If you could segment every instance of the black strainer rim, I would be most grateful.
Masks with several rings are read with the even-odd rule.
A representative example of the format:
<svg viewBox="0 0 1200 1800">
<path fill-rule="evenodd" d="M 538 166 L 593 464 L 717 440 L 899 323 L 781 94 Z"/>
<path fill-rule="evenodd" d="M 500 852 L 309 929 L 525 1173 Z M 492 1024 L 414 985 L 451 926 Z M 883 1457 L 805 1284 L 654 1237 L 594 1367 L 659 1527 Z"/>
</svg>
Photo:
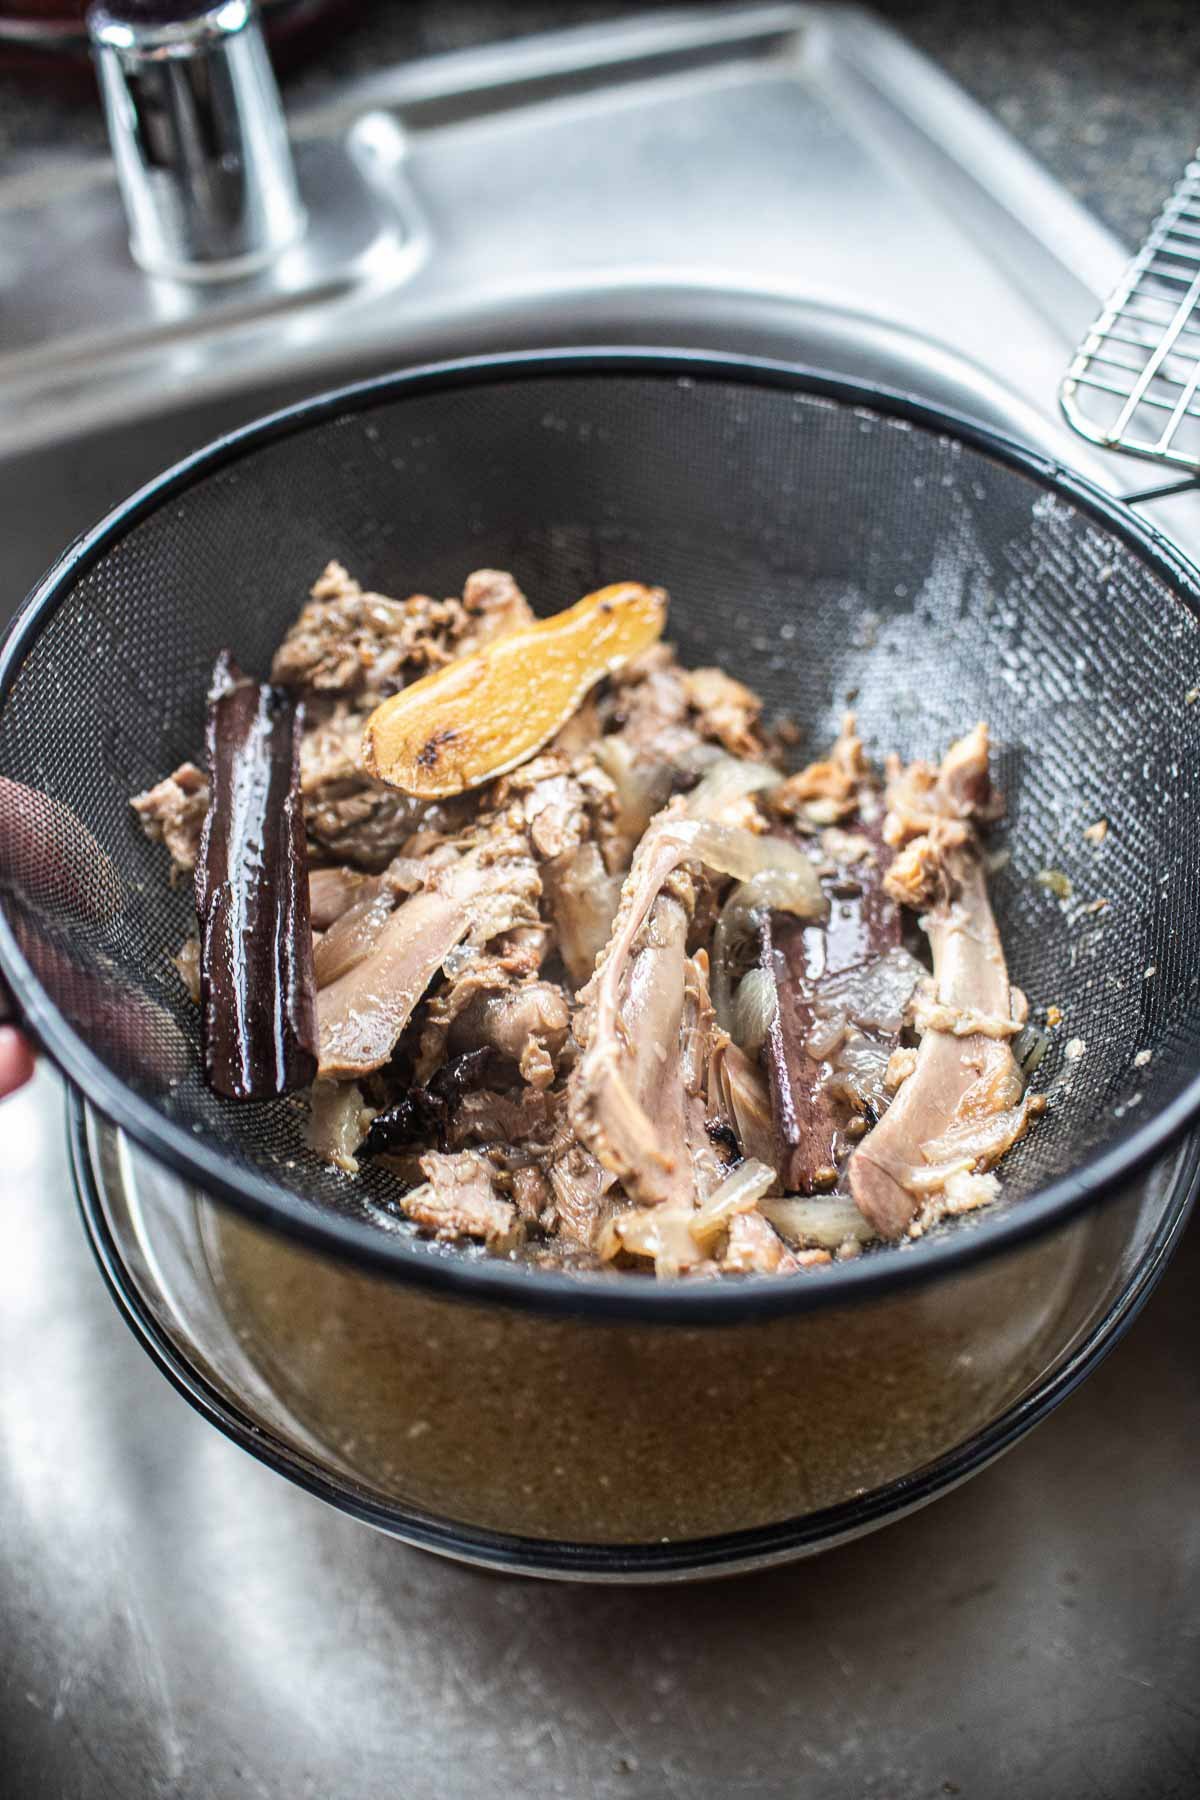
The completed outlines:
<svg viewBox="0 0 1200 1800">
<path fill-rule="evenodd" d="M 435 1246 L 332 1211 L 319 1212 L 280 1184 L 250 1169 L 234 1171 L 219 1152 L 136 1093 L 91 1051 L 43 989 L 0 908 L 0 967 L 28 1031 L 62 1072 L 107 1119 L 168 1168 L 257 1222 L 381 1274 L 479 1302 L 502 1302 L 549 1313 L 667 1324 L 730 1324 L 870 1298 L 956 1270 L 1052 1230 L 1134 1178 L 1164 1154 L 1200 1113 L 1200 1072 L 1170 1101 L 1115 1144 L 1002 1213 L 959 1223 L 941 1236 L 827 1267 L 813 1278 L 754 1276 L 743 1281 L 661 1284 L 636 1276 L 562 1275 Z M 223 435 L 146 484 L 68 547 L 23 603 L 0 648 L 0 709 L 39 633 L 82 576 L 128 531 L 161 504 L 247 452 L 321 422 L 392 399 L 499 381 L 617 375 L 739 382 L 814 395 L 952 437 L 1065 497 L 1136 552 L 1193 612 L 1200 616 L 1200 572 L 1163 534 L 1084 476 L 976 421 L 906 393 L 802 365 L 754 357 L 616 347 L 492 354 L 413 368 L 334 389 Z"/>
</svg>

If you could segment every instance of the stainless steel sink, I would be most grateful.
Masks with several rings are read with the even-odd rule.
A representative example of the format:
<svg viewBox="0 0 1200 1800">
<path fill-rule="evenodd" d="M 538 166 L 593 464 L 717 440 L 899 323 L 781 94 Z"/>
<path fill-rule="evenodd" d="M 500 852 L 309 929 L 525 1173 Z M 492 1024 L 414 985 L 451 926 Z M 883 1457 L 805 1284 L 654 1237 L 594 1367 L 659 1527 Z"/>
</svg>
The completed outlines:
<svg viewBox="0 0 1200 1800">
<path fill-rule="evenodd" d="M 1194 1762 L 1181 1707 L 1190 1694 L 1188 1497 L 1196 1492 L 1187 1280 L 1054 1426 L 957 1498 L 821 1569 L 653 1604 L 606 1594 L 600 1607 L 411 1556 L 275 1479 L 192 1415 L 122 1330 L 71 1217 L 58 1082 L 48 1070 L 5 1110 L 0 1199 L 5 1228 L 0 1490 L 12 1648 L 0 1722 L 21 1793 L 146 1792 L 451 1792 L 790 1793 L 800 1767 L 814 1795 L 866 1790 L 1011 1792 L 1014 1766 L 1038 1794 L 1095 1779 L 1089 1745 L 1120 1791 L 1184 1791 Z M 313 233 L 273 274 L 233 287 L 189 289 L 144 277 L 130 263 L 110 169 L 69 157 L 0 178 L 0 422 L 6 614 L 69 539 L 165 464 L 260 411 L 338 381 L 437 355 L 570 341 L 672 342 L 804 359 L 890 382 L 986 417 L 1123 492 L 1146 485 L 1144 467 L 1095 459 L 1059 425 L 1053 395 L 1075 339 L 1120 271 L 1124 252 L 951 84 L 894 36 L 854 9 L 786 7 L 700 10 L 472 52 L 381 74 L 291 124 Z M 1160 515 L 1180 539 L 1200 541 L 1193 501 L 1175 500 Z"/>
<path fill-rule="evenodd" d="M 5 612 L 72 537 L 162 467 L 226 429 L 305 393 L 400 364 L 509 347 L 601 341 L 720 348 L 818 363 L 925 393 L 1086 467 L 1089 454 L 1054 414 L 1056 382 L 1074 340 L 1122 263 L 1122 251 L 948 82 L 891 34 L 854 10 L 789 6 L 701 10 L 576 31 L 384 72 L 292 124 L 311 233 L 271 271 L 239 283 L 192 286 L 147 277 L 129 260 L 112 169 L 92 162 L 17 171 L 0 184 L 0 265 L 10 269 L 0 367 L 0 450 L 7 515 Z M 1146 484 L 1111 457 L 1090 466 L 1110 486 Z"/>
</svg>

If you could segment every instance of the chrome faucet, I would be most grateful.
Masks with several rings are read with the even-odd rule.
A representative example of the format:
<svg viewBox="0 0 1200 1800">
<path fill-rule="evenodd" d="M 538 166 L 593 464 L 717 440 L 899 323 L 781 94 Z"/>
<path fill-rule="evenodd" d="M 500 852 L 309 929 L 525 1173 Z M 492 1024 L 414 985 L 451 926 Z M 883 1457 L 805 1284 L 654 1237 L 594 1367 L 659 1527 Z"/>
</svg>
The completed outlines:
<svg viewBox="0 0 1200 1800">
<path fill-rule="evenodd" d="M 264 267 L 301 236 L 305 225 L 281 103 L 253 0 L 223 0 L 205 5 L 185 0 L 101 0 L 88 11 L 87 24 L 104 104 L 116 171 L 129 223 L 131 251 L 136 261 L 151 274 L 187 280 L 236 278 Z"/>
</svg>

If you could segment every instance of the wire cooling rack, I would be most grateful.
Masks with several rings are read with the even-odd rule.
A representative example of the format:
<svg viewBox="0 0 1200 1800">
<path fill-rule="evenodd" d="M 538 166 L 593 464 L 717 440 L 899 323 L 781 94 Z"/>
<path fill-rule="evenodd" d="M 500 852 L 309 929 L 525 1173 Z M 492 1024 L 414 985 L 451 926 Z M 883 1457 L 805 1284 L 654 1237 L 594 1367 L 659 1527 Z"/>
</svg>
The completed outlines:
<svg viewBox="0 0 1200 1800">
<path fill-rule="evenodd" d="M 1081 344 L 1059 390 L 1062 409 L 1072 427 L 1094 443 L 1200 473 L 1200 149 L 1157 219 L 1144 245 Z"/>
</svg>

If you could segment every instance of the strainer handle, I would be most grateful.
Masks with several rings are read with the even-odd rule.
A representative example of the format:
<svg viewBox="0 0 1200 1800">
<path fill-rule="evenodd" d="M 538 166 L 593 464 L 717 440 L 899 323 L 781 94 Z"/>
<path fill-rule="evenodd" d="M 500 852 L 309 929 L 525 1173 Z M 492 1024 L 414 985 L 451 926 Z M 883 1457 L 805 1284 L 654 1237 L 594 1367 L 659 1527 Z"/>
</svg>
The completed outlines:
<svg viewBox="0 0 1200 1800">
<path fill-rule="evenodd" d="M 35 1064 L 35 1046 L 19 1015 L 19 1010 L 5 984 L 0 979 L 0 1101 L 19 1087 L 32 1075 Z"/>
<path fill-rule="evenodd" d="M 20 948 L 35 964 L 40 955 L 55 955 L 31 922 L 50 894 L 53 910 L 66 921 L 92 925 L 115 915 L 123 903 L 122 881 L 113 863 L 74 812 L 35 789 L 0 774 L 0 889 L 18 904 L 7 909 Z M 0 1026 L 16 1026 L 32 1046 L 34 1037 L 24 1006 L 0 977 Z M 0 1039 L 0 1096 L 6 1091 L 3 1084 L 5 1054 Z M 27 938 L 20 925 L 23 900 L 28 908 Z"/>
</svg>

